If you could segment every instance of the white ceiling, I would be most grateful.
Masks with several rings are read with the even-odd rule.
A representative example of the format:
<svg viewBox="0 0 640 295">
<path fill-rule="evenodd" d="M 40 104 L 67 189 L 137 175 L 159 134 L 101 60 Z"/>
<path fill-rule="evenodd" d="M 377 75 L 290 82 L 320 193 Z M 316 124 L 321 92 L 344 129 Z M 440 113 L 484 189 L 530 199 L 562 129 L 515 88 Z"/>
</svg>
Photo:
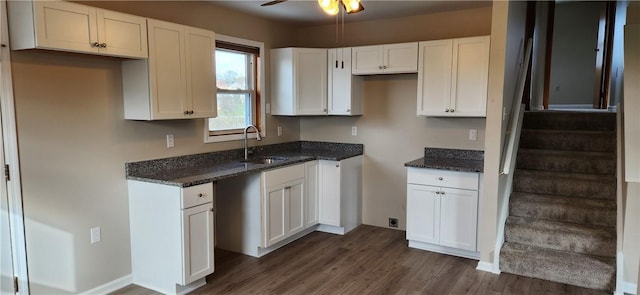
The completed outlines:
<svg viewBox="0 0 640 295">
<path fill-rule="evenodd" d="M 262 7 L 260 4 L 268 2 L 271 0 L 258 1 L 252 0 L 208 0 L 215 4 L 242 11 L 249 14 L 276 20 L 285 21 L 305 25 L 330 24 L 335 22 L 335 17 L 327 15 L 319 8 L 317 0 L 291 0 L 275 5 Z M 414 15 L 446 11 L 490 6 L 492 2 L 475 0 L 467 1 L 454 1 L 416 0 L 410 1 L 388 0 L 361 0 L 365 10 L 356 14 L 345 15 L 345 22 L 374 20 L 376 19 L 400 17 Z"/>
</svg>

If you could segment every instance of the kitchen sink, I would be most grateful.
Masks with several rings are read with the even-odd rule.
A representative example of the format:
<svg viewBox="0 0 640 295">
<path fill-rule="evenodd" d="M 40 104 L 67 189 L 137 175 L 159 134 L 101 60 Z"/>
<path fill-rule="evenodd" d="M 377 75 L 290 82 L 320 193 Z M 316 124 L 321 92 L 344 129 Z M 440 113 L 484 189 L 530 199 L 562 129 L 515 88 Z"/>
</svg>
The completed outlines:
<svg viewBox="0 0 640 295">
<path fill-rule="evenodd" d="M 259 158 L 255 158 L 246 160 L 242 160 L 238 162 L 252 164 L 257 164 L 266 165 L 273 164 L 281 162 L 288 160 L 288 158 L 284 157 L 263 157 Z"/>
</svg>

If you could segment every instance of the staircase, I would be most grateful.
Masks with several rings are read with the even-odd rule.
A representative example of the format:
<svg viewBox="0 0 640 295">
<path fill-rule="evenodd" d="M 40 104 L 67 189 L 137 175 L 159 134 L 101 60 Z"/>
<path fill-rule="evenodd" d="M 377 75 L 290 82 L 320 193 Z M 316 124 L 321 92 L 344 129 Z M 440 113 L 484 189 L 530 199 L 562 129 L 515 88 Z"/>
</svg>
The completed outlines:
<svg viewBox="0 0 640 295">
<path fill-rule="evenodd" d="M 513 192 L 510 198 L 509 213 L 505 227 L 505 242 L 500 253 L 500 270 L 505 272 L 594 289 L 611 291 L 615 288 L 616 256 L 616 113 L 542 111 L 525 113 L 513 182 Z"/>
</svg>

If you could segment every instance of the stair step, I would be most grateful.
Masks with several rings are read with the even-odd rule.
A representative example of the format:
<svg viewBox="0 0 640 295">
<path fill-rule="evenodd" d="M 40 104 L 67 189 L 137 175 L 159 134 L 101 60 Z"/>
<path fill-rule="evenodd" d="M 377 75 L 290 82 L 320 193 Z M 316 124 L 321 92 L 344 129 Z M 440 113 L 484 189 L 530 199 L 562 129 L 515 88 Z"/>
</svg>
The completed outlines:
<svg viewBox="0 0 640 295">
<path fill-rule="evenodd" d="M 577 173 L 600 174 L 616 174 L 616 153 L 590 152 L 562 151 L 547 150 L 527 149 L 523 148 L 518 150 L 516 163 L 516 167 L 520 169 L 541 170 Z"/>
<path fill-rule="evenodd" d="M 520 143 L 520 148 L 552 150 L 576 151 L 597 152 L 616 152 L 616 133 L 611 131 L 554 130 L 528 129 L 522 129 Z"/>
<path fill-rule="evenodd" d="M 615 175 L 601 175 L 544 171 L 520 169 L 515 170 L 513 182 L 513 191 L 518 192 L 525 192 L 539 194 L 556 195 L 574 197 L 578 197 L 615 200 L 616 194 L 616 188 L 617 184 Z"/>
<path fill-rule="evenodd" d="M 523 121 L 523 127 L 527 129 L 550 129 L 573 130 L 613 131 L 616 130 L 616 113 L 608 112 L 581 112 L 559 111 L 530 111 L 525 113 Z"/>
<path fill-rule="evenodd" d="M 615 258 L 616 252 L 616 232 L 615 228 L 589 226 L 552 221 L 511 216 L 506 220 L 505 231 L 505 237 L 507 242 L 527 245 L 561 251 L 568 251 L 576 253 Z"/>
<path fill-rule="evenodd" d="M 594 289 L 612 291 L 614 287 L 616 277 L 615 273 L 616 269 L 616 262 L 614 258 L 595 256 L 559 251 L 512 243 L 505 243 L 502 248 L 500 255 L 500 267 L 501 271 L 524 276 L 538 278 L 571 285 Z"/>
<path fill-rule="evenodd" d="M 609 227 L 614 228 L 616 225 L 616 216 L 617 212 L 615 202 L 611 200 L 580 198 L 513 192 L 510 198 L 509 211 L 511 216 L 539 219 L 587 225 Z"/>
</svg>

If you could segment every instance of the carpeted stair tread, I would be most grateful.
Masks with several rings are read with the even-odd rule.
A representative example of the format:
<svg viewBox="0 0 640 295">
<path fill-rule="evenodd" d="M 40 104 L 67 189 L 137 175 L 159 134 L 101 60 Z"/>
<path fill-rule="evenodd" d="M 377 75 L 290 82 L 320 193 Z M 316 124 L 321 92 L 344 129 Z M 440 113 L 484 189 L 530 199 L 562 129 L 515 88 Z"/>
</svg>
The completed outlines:
<svg viewBox="0 0 640 295">
<path fill-rule="evenodd" d="M 537 278 L 594 289 L 612 291 L 615 283 L 615 279 L 616 263 L 614 258 L 587 255 L 547 249 L 531 246 L 512 243 L 505 243 L 502 248 L 500 255 L 500 267 L 501 271 L 514 274 Z"/>
<path fill-rule="evenodd" d="M 616 113 L 608 112 L 591 112 L 587 113 L 583 112 L 557 111 L 529 111 L 525 113 L 523 121 L 523 128 L 528 129 L 552 129 L 575 130 L 587 130 L 612 131 L 616 129 Z"/>
<path fill-rule="evenodd" d="M 616 225 L 616 217 L 617 211 L 615 202 L 611 200 L 580 198 L 515 192 L 510 196 L 509 213 L 512 216 L 541 219 L 544 220 L 564 222 L 587 225 L 609 227 L 614 228 Z"/>
<path fill-rule="evenodd" d="M 513 192 L 527 192 L 531 193 L 557 195 L 588 198 L 611 199 L 615 199 L 617 182 L 615 175 L 599 175 L 576 173 L 569 173 L 563 172 L 516 169 L 513 181 Z"/>
<path fill-rule="evenodd" d="M 615 228 L 590 226 L 529 218 L 510 216 L 507 220 L 505 228 L 505 234 L 506 242 L 523 244 L 550 249 L 561 251 L 568 251 L 576 253 L 615 258 L 616 252 L 616 232 Z"/>
<path fill-rule="evenodd" d="M 518 151 L 516 163 L 517 163 L 517 169 L 540 170 L 577 173 L 602 174 L 616 174 L 616 154 L 611 152 L 594 152 L 566 151 L 531 149 L 520 148 Z"/>
<path fill-rule="evenodd" d="M 555 130 L 533 129 L 522 129 L 521 133 L 520 144 L 520 148 L 559 150 L 583 151 L 604 152 L 616 152 L 616 131 L 595 131 L 573 130 Z"/>
</svg>

